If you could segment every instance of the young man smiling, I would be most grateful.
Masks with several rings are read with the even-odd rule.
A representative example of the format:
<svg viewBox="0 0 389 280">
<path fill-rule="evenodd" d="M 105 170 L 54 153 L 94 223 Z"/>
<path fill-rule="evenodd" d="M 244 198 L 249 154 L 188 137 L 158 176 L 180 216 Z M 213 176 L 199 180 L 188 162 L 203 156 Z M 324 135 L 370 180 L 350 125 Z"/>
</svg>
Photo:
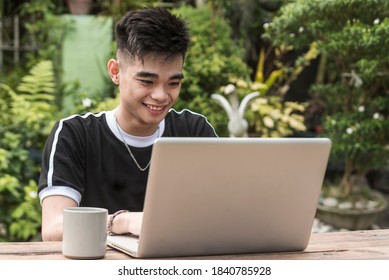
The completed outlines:
<svg viewBox="0 0 389 280">
<path fill-rule="evenodd" d="M 159 137 L 217 137 L 216 133 L 205 117 L 187 110 L 177 112 L 172 108 L 179 95 L 183 78 L 183 64 L 190 39 L 187 25 L 183 20 L 162 9 L 144 9 L 127 13 L 116 25 L 116 38 L 117 48 L 116 59 L 110 59 L 107 66 L 110 78 L 119 87 L 120 103 L 114 110 L 101 112 L 97 114 L 89 113 L 82 115 L 74 115 L 57 122 L 45 145 L 39 188 L 39 192 L 42 208 L 42 237 L 45 241 L 62 239 L 62 231 L 63 209 L 67 207 L 88 206 L 108 208 L 110 215 L 108 226 L 108 231 L 113 234 L 131 233 L 139 234 L 142 221 L 145 192 L 153 142 Z"/>
</svg>

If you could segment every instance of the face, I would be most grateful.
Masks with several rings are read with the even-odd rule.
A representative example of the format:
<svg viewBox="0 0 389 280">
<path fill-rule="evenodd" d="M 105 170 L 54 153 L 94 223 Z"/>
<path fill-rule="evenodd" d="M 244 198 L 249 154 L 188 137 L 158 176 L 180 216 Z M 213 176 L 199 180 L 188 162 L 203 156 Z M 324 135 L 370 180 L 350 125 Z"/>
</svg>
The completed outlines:
<svg viewBox="0 0 389 280">
<path fill-rule="evenodd" d="M 117 113 L 117 117 L 119 124 L 127 133 L 138 136 L 147 136 L 153 134 L 156 130 L 158 125 L 165 117 L 170 109 L 178 98 L 183 77 L 183 59 L 181 55 L 167 61 L 163 59 L 150 55 L 145 57 L 143 62 L 137 59 L 131 61 L 118 59 L 118 60 L 111 59 L 108 64 L 108 70 L 113 82 L 119 86 L 120 94 L 120 104 Z"/>
</svg>

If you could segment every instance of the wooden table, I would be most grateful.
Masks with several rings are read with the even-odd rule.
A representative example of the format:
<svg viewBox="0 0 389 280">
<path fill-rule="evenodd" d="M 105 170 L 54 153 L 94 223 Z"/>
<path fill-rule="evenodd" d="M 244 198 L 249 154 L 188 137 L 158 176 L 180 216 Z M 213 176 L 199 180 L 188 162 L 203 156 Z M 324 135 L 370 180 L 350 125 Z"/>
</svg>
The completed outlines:
<svg viewBox="0 0 389 280">
<path fill-rule="evenodd" d="M 331 260 L 378 260 L 380 259 L 389 260 L 389 228 L 382 230 L 353 231 L 343 232 L 319 233 L 312 233 L 308 247 L 304 251 L 298 252 L 268 253 L 249 254 L 195 257 L 183 258 L 174 258 L 181 259 L 199 260 L 203 259 L 216 260 Z M 0 260 L 25 260 L 29 259 L 42 260 L 53 260 L 66 259 L 61 252 L 62 242 L 16 242 L 12 243 L 0 243 Z M 104 259 L 113 260 L 132 259 L 132 258 L 114 249 L 108 248 L 107 253 Z"/>
</svg>

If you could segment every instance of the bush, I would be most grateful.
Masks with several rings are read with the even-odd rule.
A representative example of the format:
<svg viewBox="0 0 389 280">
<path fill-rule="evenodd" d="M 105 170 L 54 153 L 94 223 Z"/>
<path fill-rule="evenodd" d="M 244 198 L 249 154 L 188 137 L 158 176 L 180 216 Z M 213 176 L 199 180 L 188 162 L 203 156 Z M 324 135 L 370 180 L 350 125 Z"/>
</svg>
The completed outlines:
<svg viewBox="0 0 389 280">
<path fill-rule="evenodd" d="M 53 64 L 49 61 L 41 61 L 31 69 L 30 74 L 23 77 L 16 91 L 4 84 L 0 84 L 0 106 L 2 113 L 0 117 L 0 201 L 2 206 L 0 210 L 0 241 L 11 241 L 28 240 L 34 237 L 40 232 L 41 218 L 41 211 L 37 194 L 37 184 L 40 168 L 40 153 L 57 116 L 57 109 L 54 103 L 54 96 L 55 88 Z"/>
<path fill-rule="evenodd" d="M 300 51 L 306 50 L 311 44 L 316 44 L 321 60 L 320 65 L 319 82 L 310 91 L 324 102 L 323 135 L 331 138 L 333 142 L 331 159 L 344 163 L 344 172 L 341 185 L 343 194 L 348 196 L 353 188 L 352 174 L 363 176 L 369 171 L 384 166 L 388 164 L 389 152 L 388 146 L 389 142 L 389 58 L 386 47 L 389 43 L 389 2 L 385 0 L 335 0 L 331 1 L 311 0 L 296 0 L 282 7 L 280 14 L 269 25 L 266 35 L 275 45 L 281 46 Z"/>
<path fill-rule="evenodd" d="M 249 67 L 243 62 L 243 48 L 235 43 L 231 37 L 231 29 L 227 21 L 212 11 L 209 5 L 203 5 L 196 8 L 188 6 L 183 6 L 173 11 L 175 13 L 182 16 L 188 20 L 191 32 L 191 44 L 185 61 L 184 72 L 185 78 L 179 99 L 175 107 L 179 110 L 185 108 L 193 110 L 206 116 L 215 128 L 219 135 L 228 135 L 227 127 L 228 119 L 226 113 L 210 98 L 211 94 L 220 91 L 221 86 L 225 86 L 235 80 L 240 79 L 249 80 L 250 72 Z"/>
</svg>

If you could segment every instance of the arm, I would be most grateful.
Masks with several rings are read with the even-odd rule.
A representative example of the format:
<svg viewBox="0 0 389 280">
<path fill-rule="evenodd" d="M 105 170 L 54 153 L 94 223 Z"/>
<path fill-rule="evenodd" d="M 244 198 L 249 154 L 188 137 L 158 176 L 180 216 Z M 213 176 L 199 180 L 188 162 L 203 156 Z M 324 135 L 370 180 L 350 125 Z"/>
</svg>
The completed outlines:
<svg viewBox="0 0 389 280">
<path fill-rule="evenodd" d="M 63 232 L 63 210 L 68 207 L 76 207 L 77 203 L 72 199 L 68 197 L 59 195 L 53 195 L 45 198 L 42 202 L 42 237 L 43 241 L 61 241 Z"/>
<path fill-rule="evenodd" d="M 42 210 L 42 240 L 47 241 L 62 240 L 63 230 L 63 209 L 69 207 L 77 207 L 80 202 L 84 187 L 83 183 L 85 180 L 84 164 L 86 160 L 84 143 L 86 136 L 83 134 L 85 130 L 81 119 L 77 118 L 73 118 L 66 121 L 62 120 L 55 126 L 46 143 L 42 163 L 42 168 L 39 185 L 40 185 L 40 196 L 43 193 L 41 200 Z M 142 213 L 127 213 L 124 216 L 115 218 L 113 225 L 113 232 L 118 233 L 125 233 L 130 232 L 139 235 L 142 218 Z M 63 190 L 54 189 L 58 186 L 63 189 L 67 188 L 74 193 L 67 196 Z M 50 188 L 50 193 L 48 197 L 42 192 L 47 188 Z"/>
<path fill-rule="evenodd" d="M 65 196 L 55 195 L 44 198 L 42 202 L 42 237 L 43 241 L 61 241 L 63 232 L 63 210 L 68 207 L 77 207 L 77 203 L 72 199 Z M 143 217 L 143 212 L 129 212 L 118 215 L 114 220 L 112 226 L 112 232 L 118 234 L 131 233 L 139 236 Z"/>
</svg>

